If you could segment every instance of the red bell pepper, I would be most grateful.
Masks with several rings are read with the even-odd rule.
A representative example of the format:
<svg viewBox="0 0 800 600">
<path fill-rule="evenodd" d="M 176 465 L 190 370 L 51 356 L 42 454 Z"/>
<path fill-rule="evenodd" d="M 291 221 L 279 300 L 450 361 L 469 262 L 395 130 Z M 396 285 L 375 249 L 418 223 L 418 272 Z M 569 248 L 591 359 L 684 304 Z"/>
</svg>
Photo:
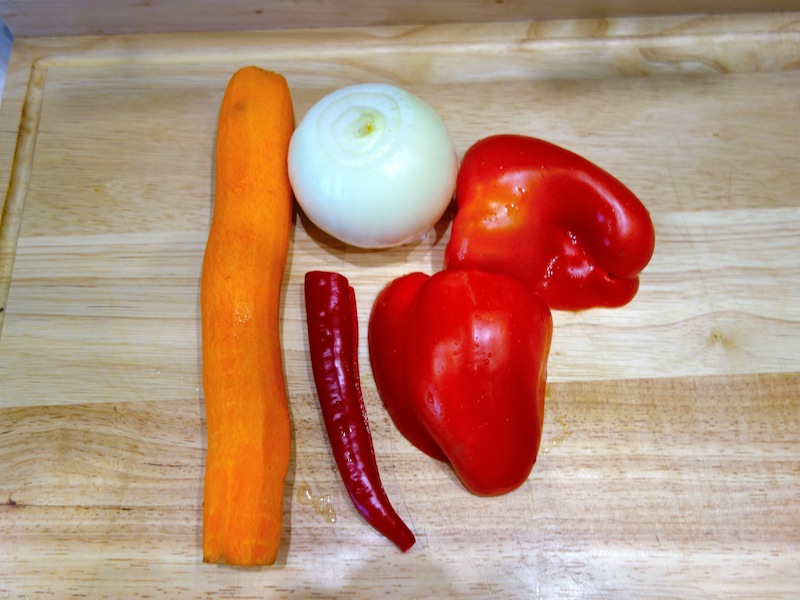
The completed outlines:
<svg viewBox="0 0 800 600">
<path fill-rule="evenodd" d="M 503 275 L 474 270 L 450 269 L 432 275 L 413 273 L 393 281 L 379 293 L 371 312 L 368 336 L 371 363 L 377 389 L 394 423 L 410 442 L 433 457 L 449 462 L 467 489 L 479 495 L 498 495 L 511 491 L 524 483 L 533 468 L 541 441 L 547 361 L 552 334 L 552 320 L 549 308 L 517 280 Z"/>
<path fill-rule="evenodd" d="M 495 135 L 479 141 L 466 151 L 459 171 L 456 190 L 457 212 L 453 221 L 451 236 L 445 251 L 445 267 L 474 268 L 506 274 L 523 281 L 553 309 L 578 310 L 597 306 L 616 307 L 628 303 L 638 291 L 640 273 L 648 263 L 654 250 L 654 230 L 648 211 L 631 191 L 606 171 L 571 151 L 538 139 L 517 135 Z"/>
<path fill-rule="evenodd" d="M 315 271 L 305 274 L 305 300 L 312 369 L 322 414 L 332 451 L 343 482 L 354 505 L 366 521 L 405 552 L 415 543 L 415 537 L 393 508 L 381 483 L 361 388 L 358 364 L 358 326 L 354 291 L 345 277 L 336 273 Z"/>
</svg>

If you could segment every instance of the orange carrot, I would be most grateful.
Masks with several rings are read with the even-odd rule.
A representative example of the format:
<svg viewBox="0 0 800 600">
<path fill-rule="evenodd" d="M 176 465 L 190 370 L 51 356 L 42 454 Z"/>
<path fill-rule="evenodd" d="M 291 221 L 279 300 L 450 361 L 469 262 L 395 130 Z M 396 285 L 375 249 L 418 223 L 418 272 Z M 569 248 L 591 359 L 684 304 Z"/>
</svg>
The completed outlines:
<svg viewBox="0 0 800 600">
<path fill-rule="evenodd" d="M 291 97 L 283 76 L 251 66 L 235 72 L 227 87 L 219 115 L 216 151 L 216 190 L 213 216 L 203 263 L 200 294 L 203 374 L 208 440 L 203 503 L 203 561 L 245 566 L 274 564 L 282 533 L 283 494 L 290 453 L 290 421 L 280 342 L 280 309 L 281 287 L 288 256 L 293 199 L 287 169 L 288 147 L 294 124 Z"/>
</svg>

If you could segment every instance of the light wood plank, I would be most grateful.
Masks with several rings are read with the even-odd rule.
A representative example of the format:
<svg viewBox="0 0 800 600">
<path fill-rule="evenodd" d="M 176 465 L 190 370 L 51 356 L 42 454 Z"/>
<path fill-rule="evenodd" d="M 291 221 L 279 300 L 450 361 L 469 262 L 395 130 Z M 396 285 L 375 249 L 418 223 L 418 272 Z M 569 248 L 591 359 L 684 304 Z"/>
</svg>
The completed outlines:
<svg viewBox="0 0 800 600">
<path fill-rule="evenodd" d="M 333 596 L 476 597 L 792 598 L 800 588 L 798 522 L 800 401 L 800 167 L 800 31 L 797 13 L 755 16 L 492 23 L 267 32 L 16 39 L 0 114 L 0 176 L 12 178 L 0 225 L 0 284 L 9 290 L 0 347 L 0 597 L 238 597 Z M 314 396 L 306 346 L 301 283 L 305 270 L 326 268 L 344 273 L 356 287 L 362 333 L 376 293 L 391 279 L 408 271 L 440 269 L 452 213 L 419 243 L 379 253 L 349 249 L 322 234 L 298 213 L 284 291 L 282 331 L 295 440 L 286 496 L 286 540 L 275 568 L 246 571 L 202 565 L 199 558 L 200 499 L 205 448 L 197 302 L 200 263 L 211 212 L 214 127 L 221 94 L 232 70 L 248 62 L 279 69 L 290 79 L 298 119 L 323 94 L 341 85 L 375 79 L 400 84 L 428 100 L 447 120 L 461 154 L 479 137 L 502 130 L 539 135 L 579 151 L 617 175 L 641 196 L 652 212 L 659 240 L 636 300 L 622 309 L 556 314 L 543 450 L 531 479 L 516 493 L 491 501 L 466 494 L 447 468 L 420 455 L 397 433 L 375 393 L 363 336 L 359 353 L 366 399 L 384 485 L 420 541 L 404 556 L 361 521 L 339 483 Z M 313 509 L 309 497 L 336 513 L 334 524 Z"/>
<path fill-rule="evenodd" d="M 135 595 L 257 598 L 295 594 L 368 598 L 386 594 L 408 597 L 575 597 L 788 598 L 799 588 L 796 498 L 800 492 L 796 455 L 800 380 L 796 374 L 552 384 L 549 391 L 543 450 L 529 482 L 509 496 L 490 500 L 474 497 L 458 485 L 446 468 L 414 451 L 389 424 L 373 391 L 366 398 L 384 483 L 391 498 L 418 535 L 417 545 L 404 556 L 368 527 L 352 507 L 335 473 L 313 396 L 295 396 L 292 411 L 296 435 L 286 499 L 285 541 L 277 566 L 268 569 L 246 570 L 207 566 L 198 562 L 204 427 L 202 405 L 195 400 L 0 409 L 0 546 L 6 559 L 0 562 L 0 591 L 12 598 L 45 594 L 98 597 Z M 314 496 L 328 496 L 337 518 L 332 524 L 299 499 L 306 485 Z"/>
<path fill-rule="evenodd" d="M 200 397 L 200 380 L 198 291 L 205 232 L 189 232 L 67 237 L 46 235 L 23 240 L 17 253 L 16 273 L 0 350 L 1 400 L 7 406 L 160 399 L 167 400 Z M 636 299 L 624 309 L 554 314 L 555 332 L 549 367 L 550 381 L 571 381 L 800 371 L 800 264 L 800 209 L 788 209 L 674 213 L 655 220 L 660 243 Z M 306 251 L 294 255 L 285 288 L 282 335 L 291 390 L 308 391 L 305 316 L 302 306 L 302 279 L 305 272 L 318 268 L 338 270 L 348 276 L 357 289 L 362 331 L 366 332 L 369 312 L 375 297 L 395 272 L 366 264 L 348 264 L 347 251 L 338 258 L 329 255 L 299 226 L 293 243 Z M 442 250 L 428 251 L 423 245 L 402 263 L 400 269 L 431 271 Z M 365 381 L 371 381 L 365 338 L 360 345 Z"/>
<path fill-rule="evenodd" d="M 512 2 L 493 0 L 463 0 L 457 4 L 419 0 L 342 0 L 335 2 L 320 0 L 265 1 L 257 5 L 247 0 L 229 0 L 223 4 L 210 0 L 152 0 L 144 3 L 134 0 L 117 0 L 112 3 L 99 0 L 63 0 L 0 0 L 0 12 L 17 36 L 23 37 L 162 32 L 234 31 L 315 27 L 357 27 L 383 25 L 502 21 L 529 19 L 581 19 L 599 17 L 619 17 L 651 15 L 768 12 L 796 10 L 799 6 L 795 0 L 729 0 L 723 5 L 713 0 L 621 0 L 599 3 L 582 0 L 519 0 Z"/>
<path fill-rule="evenodd" d="M 800 93 L 800 79 L 791 67 L 800 57 L 800 33 L 792 33 L 786 17 L 775 18 L 771 35 L 768 22 L 724 19 L 724 26 L 739 32 L 721 34 L 712 20 L 663 22 L 659 31 L 647 20 L 638 36 L 632 22 L 612 22 L 599 32 L 585 25 L 442 26 L 418 30 L 392 29 L 377 37 L 364 31 L 322 33 L 313 52 L 301 44 L 310 32 L 276 34 L 272 66 L 290 77 L 298 120 L 312 103 L 336 86 L 367 77 L 407 86 L 431 103 L 449 124 L 461 154 L 479 137 L 503 130 L 541 136 L 577 150 L 616 174 L 641 196 L 654 216 L 659 241 L 636 301 L 622 310 L 558 315 L 550 372 L 552 381 L 796 371 L 800 366 L 798 246 L 800 170 L 796 160 L 800 130 L 796 100 Z M 101 402 L 116 394 L 119 400 L 195 398 L 199 392 L 197 285 L 213 195 L 212 150 L 219 99 L 230 72 L 254 47 L 225 34 L 206 44 L 187 34 L 174 41 L 167 37 L 81 40 L 71 53 L 63 48 L 36 62 L 43 82 L 29 85 L 36 136 L 27 148 L 30 182 L 19 186 L 25 210 L 0 349 L 0 372 L 7 382 L 0 392 L 3 405 Z M 300 286 L 304 271 L 322 267 L 343 271 L 358 286 L 363 332 L 374 295 L 392 278 L 415 269 L 430 272 L 440 268 L 451 214 L 420 244 L 384 252 L 360 252 L 340 246 L 298 216 L 285 297 L 284 342 L 288 364 L 302 366 L 306 360 Z M 489 69 L 502 54 L 503 70 Z M 199 51 L 200 63 L 185 62 Z M 249 42 L 273 38 L 253 34 Z"/>
</svg>

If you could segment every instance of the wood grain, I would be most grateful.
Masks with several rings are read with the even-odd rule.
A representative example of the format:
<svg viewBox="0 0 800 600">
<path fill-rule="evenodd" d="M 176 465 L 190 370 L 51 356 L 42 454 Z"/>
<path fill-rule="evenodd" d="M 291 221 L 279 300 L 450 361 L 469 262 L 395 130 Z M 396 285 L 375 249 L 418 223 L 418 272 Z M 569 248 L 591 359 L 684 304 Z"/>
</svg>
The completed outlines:
<svg viewBox="0 0 800 600">
<path fill-rule="evenodd" d="M 800 8 L 796 0 L 729 0 L 723 4 L 714 0 L 607 0 L 601 3 L 584 0 L 526 0 L 461 0 L 455 10 L 451 3 L 420 0 L 340 0 L 336 2 L 321 0 L 263 1 L 255 4 L 248 0 L 227 0 L 224 4 L 211 0 L 116 0 L 112 3 L 101 0 L 0 0 L 0 14 L 18 37 L 165 32 L 231 31 L 344 26 L 356 27 L 454 22 L 476 22 L 545 19 L 571 19 L 676 14 L 705 14 L 790 11 Z"/>
<path fill-rule="evenodd" d="M 199 530 L 204 434 L 202 403 L 196 401 L 115 403 L 9 409 L 0 412 L 0 531 L 7 560 L 0 563 L 0 593 L 13 598 L 40 594 L 130 597 L 134 595 L 259 598 L 285 595 L 369 598 L 391 593 L 409 597 L 679 597 L 684 598 L 789 597 L 798 590 L 796 500 L 800 491 L 797 452 L 799 378 L 785 375 L 746 376 L 550 384 L 543 450 L 531 478 L 520 490 L 499 499 L 479 499 L 458 486 L 446 468 L 414 451 L 388 422 L 373 391 L 366 398 L 384 482 L 398 509 L 410 519 L 419 543 L 406 555 L 397 552 L 360 520 L 338 480 L 313 396 L 303 393 L 293 398 L 296 441 L 286 494 L 287 528 L 277 568 L 247 571 L 200 565 Z M 305 486 L 335 509 L 336 522 L 331 524 L 301 499 Z"/>
<path fill-rule="evenodd" d="M 0 225 L 0 551 L 0 596 L 187 597 L 375 596 L 789 598 L 800 592 L 800 461 L 800 262 L 800 14 L 433 25 L 260 32 L 16 39 L 0 113 L 0 177 L 9 182 Z M 388 251 L 355 251 L 322 234 L 298 211 L 283 296 L 282 334 L 295 442 L 286 497 L 287 537 L 277 568 L 249 571 L 203 566 L 199 556 L 200 494 L 205 445 L 199 355 L 198 284 L 213 195 L 213 144 L 219 101 L 233 70 L 254 63 L 286 74 L 299 118 L 323 94 L 345 84 L 378 80 L 403 86 L 427 100 L 450 126 L 460 155 L 478 138 L 504 130 L 540 136 L 582 153 L 624 180 L 651 209 L 658 242 L 635 301 L 621 309 L 556 314 L 544 447 L 531 480 L 517 493 L 490 502 L 467 495 L 447 469 L 416 452 L 394 429 L 374 390 L 364 337 L 360 346 L 363 383 L 384 485 L 420 540 L 410 554 L 401 555 L 360 520 L 339 483 L 317 409 L 308 360 L 301 284 L 305 271 L 324 268 L 344 273 L 356 289 L 362 333 L 377 291 L 399 274 L 440 269 L 452 211 L 420 242 Z"/>
</svg>

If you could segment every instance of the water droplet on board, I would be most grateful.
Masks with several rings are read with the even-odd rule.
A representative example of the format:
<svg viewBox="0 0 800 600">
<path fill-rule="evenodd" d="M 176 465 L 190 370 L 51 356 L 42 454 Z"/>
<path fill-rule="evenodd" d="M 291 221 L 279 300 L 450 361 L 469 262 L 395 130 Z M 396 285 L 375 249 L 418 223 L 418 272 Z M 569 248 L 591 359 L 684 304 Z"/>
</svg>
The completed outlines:
<svg viewBox="0 0 800 600">
<path fill-rule="evenodd" d="M 332 524 L 336 522 L 337 516 L 335 509 L 331 504 L 331 499 L 330 494 L 320 495 L 318 496 L 313 494 L 308 484 L 299 484 L 296 495 L 297 501 L 302 505 L 310 507 L 327 522 Z"/>
<path fill-rule="evenodd" d="M 548 453 L 551 449 L 562 446 L 566 440 L 571 434 L 571 428 L 568 422 L 561 416 L 555 416 L 554 419 L 557 424 L 561 426 L 561 432 L 548 439 L 543 446 L 543 453 Z"/>
</svg>

